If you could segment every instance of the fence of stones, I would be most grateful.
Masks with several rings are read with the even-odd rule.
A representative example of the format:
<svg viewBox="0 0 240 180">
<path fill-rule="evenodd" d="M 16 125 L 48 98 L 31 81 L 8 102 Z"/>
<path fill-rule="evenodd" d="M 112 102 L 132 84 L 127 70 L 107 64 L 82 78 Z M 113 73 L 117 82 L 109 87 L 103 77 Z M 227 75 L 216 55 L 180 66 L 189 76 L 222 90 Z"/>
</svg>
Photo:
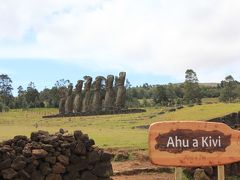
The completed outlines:
<svg viewBox="0 0 240 180">
<path fill-rule="evenodd" d="M 110 180 L 110 177 L 113 173 L 111 162 L 112 154 L 104 151 L 95 146 L 94 140 L 89 138 L 87 134 L 84 134 L 80 131 L 75 131 L 73 135 L 66 133 L 62 129 L 57 133 L 52 135 L 45 131 L 32 132 L 30 139 L 25 136 L 16 136 L 12 139 L 5 141 L 0 144 L 0 179 L 4 179 L 25 180 L 29 179 L 38 180 L 75 180 L 79 179 L 84 180 Z"/>
</svg>

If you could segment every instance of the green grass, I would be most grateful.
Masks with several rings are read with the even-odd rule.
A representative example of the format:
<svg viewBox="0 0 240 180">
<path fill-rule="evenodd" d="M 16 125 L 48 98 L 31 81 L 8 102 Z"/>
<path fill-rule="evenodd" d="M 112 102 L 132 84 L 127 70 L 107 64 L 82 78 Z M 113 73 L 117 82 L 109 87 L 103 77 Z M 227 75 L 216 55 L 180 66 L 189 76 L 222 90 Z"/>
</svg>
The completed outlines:
<svg viewBox="0 0 240 180">
<path fill-rule="evenodd" d="M 42 115 L 57 114 L 57 109 L 30 109 L 26 111 L 18 110 L 11 110 L 10 112 L 0 113 L 0 140 L 8 139 L 20 134 L 29 136 L 32 131 L 42 130 L 46 130 L 51 132 L 55 132 L 62 128 L 69 130 L 71 133 L 75 130 L 79 129 L 86 133 L 97 142 L 95 143 L 102 147 L 119 147 L 142 148 L 147 148 L 147 130 L 134 128 L 132 127 L 150 124 L 154 122 L 162 121 L 183 120 L 181 121 L 192 120 L 206 120 L 228 114 L 228 113 L 240 111 L 240 104 L 228 104 L 219 103 L 215 104 L 206 104 L 192 107 L 188 107 L 172 112 L 167 112 L 164 114 L 157 114 L 165 108 L 147 108 L 147 112 L 143 113 L 115 115 L 73 117 L 48 119 L 43 119 Z"/>
</svg>

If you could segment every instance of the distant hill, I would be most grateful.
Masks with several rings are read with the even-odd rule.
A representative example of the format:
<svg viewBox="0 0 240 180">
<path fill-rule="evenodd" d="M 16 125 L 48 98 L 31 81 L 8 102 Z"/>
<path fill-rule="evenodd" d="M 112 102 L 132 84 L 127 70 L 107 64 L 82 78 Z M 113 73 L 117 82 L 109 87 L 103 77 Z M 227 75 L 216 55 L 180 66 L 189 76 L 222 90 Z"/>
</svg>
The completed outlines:
<svg viewBox="0 0 240 180">
<path fill-rule="evenodd" d="M 199 83 L 200 86 L 211 87 L 218 87 L 216 86 L 220 83 Z"/>
<path fill-rule="evenodd" d="M 199 83 L 199 86 L 206 87 L 218 87 L 216 86 L 220 83 Z M 180 85 L 184 83 L 182 83 L 175 83 L 173 84 Z"/>
</svg>

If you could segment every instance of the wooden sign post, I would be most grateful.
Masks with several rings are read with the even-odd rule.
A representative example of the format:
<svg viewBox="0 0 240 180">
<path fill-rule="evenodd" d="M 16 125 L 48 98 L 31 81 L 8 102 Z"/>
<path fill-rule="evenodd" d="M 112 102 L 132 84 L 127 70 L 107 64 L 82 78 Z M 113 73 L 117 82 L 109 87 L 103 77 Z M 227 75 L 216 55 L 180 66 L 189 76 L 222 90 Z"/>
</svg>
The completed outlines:
<svg viewBox="0 0 240 180">
<path fill-rule="evenodd" d="M 228 126 L 222 123 L 203 122 L 197 121 L 199 122 L 184 122 L 160 122 L 152 124 L 149 129 L 149 153 L 150 159 L 153 164 L 164 166 L 187 167 L 215 166 L 227 164 L 235 162 L 240 161 L 240 132 L 232 129 Z M 225 172 L 221 170 L 223 173 Z"/>
</svg>

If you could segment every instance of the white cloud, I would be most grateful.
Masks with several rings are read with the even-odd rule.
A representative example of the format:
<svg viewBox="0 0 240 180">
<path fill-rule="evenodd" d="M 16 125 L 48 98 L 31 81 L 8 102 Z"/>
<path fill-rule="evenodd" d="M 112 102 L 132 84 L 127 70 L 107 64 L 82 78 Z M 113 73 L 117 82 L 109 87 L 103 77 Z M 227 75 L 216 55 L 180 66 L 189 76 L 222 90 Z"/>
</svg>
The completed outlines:
<svg viewBox="0 0 240 180">
<path fill-rule="evenodd" d="M 199 73 L 199 79 L 202 81 L 213 81 L 223 79 L 225 75 L 230 74 L 240 75 L 236 67 L 240 67 L 240 25 L 238 22 L 240 18 L 240 1 L 236 0 L 227 1 L 221 0 L 145 0 L 143 1 L 133 0 L 44 0 L 40 1 L 36 0 L 9 1 L 0 0 L 1 4 L 0 9 L 0 40 L 9 40 L 15 42 L 6 46 L 0 46 L 0 58 L 16 58 L 20 57 L 39 58 L 49 58 L 61 61 L 66 61 L 79 64 L 86 61 L 91 61 L 94 67 L 132 71 L 139 73 L 163 75 L 167 75 L 178 79 L 187 68 L 192 68 Z M 36 33 L 36 39 L 31 43 L 26 43 L 24 39 L 30 28 Z"/>
</svg>

